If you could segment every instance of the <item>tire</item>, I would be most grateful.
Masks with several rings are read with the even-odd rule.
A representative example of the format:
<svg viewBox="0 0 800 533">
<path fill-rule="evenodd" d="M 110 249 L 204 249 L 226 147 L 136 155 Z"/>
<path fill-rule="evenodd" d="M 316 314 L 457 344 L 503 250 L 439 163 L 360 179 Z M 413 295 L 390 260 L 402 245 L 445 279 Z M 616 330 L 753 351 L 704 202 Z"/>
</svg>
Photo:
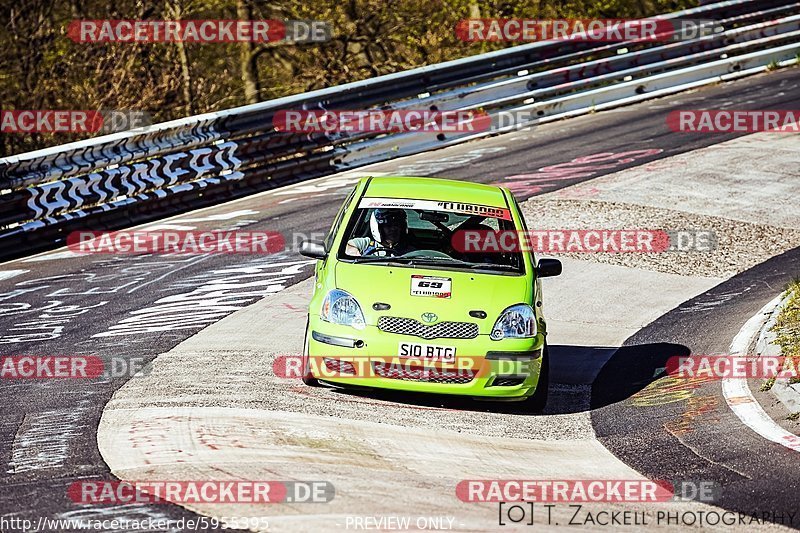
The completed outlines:
<svg viewBox="0 0 800 533">
<path fill-rule="evenodd" d="M 311 372 L 310 367 L 310 363 L 308 351 L 308 335 L 309 327 L 307 322 L 304 338 L 304 342 L 302 359 L 303 373 L 301 378 L 303 383 L 308 386 L 315 387 L 320 387 L 321 385 Z"/>
<path fill-rule="evenodd" d="M 526 407 L 528 411 L 535 413 L 541 413 L 545 408 L 548 400 L 549 378 L 549 351 L 545 343 L 542 356 L 542 364 L 538 383 L 534 394 L 526 400 Z"/>
</svg>

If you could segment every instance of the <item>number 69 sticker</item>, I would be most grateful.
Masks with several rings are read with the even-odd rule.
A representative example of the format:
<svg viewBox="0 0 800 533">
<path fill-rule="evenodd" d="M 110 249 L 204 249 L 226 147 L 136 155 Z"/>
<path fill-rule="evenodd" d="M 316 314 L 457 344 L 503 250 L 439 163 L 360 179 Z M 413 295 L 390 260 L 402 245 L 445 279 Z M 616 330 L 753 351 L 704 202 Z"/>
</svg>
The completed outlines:
<svg viewBox="0 0 800 533">
<path fill-rule="evenodd" d="M 450 278 L 416 275 L 411 275 L 411 296 L 423 296 L 441 298 L 451 298 L 451 288 L 452 282 Z"/>
</svg>

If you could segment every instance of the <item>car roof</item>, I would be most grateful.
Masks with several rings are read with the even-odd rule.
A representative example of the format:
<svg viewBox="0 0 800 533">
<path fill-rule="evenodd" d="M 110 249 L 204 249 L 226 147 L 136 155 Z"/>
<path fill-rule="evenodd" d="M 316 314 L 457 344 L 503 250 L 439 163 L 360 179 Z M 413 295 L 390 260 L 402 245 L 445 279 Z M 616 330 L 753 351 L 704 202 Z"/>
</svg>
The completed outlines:
<svg viewBox="0 0 800 533">
<path fill-rule="evenodd" d="M 508 207 L 502 189 L 496 186 L 478 183 L 447 179 L 422 177 L 386 176 L 379 177 L 362 178 L 369 181 L 364 197 L 377 198 L 400 198 L 424 200 L 451 201 L 497 207 Z"/>
</svg>

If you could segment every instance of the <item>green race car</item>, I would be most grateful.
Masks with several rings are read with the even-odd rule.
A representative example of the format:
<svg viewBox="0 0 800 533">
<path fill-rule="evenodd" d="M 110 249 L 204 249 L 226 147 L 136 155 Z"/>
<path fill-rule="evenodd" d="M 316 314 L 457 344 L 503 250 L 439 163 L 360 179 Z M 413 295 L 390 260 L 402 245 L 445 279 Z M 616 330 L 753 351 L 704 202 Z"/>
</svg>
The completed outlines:
<svg viewBox="0 0 800 533">
<path fill-rule="evenodd" d="M 532 410 L 541 410 L 546 403 L 549 364 L 539 278 L 561 274 L 561 263 L 551 258 L 536 262 L 533 253 L 515 244 L 514 237 L 528 231 L 516 200 L 506 188 L 452 180 L 412 177 L 364 177 L 342 205 L 323 243 L 307 241 L 302 244 L 301 254 L 317 259 L 314 290 L 310 305 L 303 357 L 303 382 L 316 386 L 320 381 L 338 386 L 356 386 L 469 396 L 484 399 L 527 400 Z"/>
</svg>

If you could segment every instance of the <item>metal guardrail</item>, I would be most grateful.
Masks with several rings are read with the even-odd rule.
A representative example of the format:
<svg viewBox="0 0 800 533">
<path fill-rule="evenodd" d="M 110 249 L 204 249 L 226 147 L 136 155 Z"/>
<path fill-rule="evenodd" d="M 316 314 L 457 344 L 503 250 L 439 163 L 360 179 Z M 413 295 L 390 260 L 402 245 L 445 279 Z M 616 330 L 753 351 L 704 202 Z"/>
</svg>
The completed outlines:
<svg viewBox="0 0 800 533">
<path fill-rule="evenodd" d="M 665 15 L 661 19 L 711 19 L 724 28 L 720 34 L 665 44 L 648 42 L 596 43 L 569 41 L 535 43 L 228 110 L 158 124 L 143 131 L 133 130 L 0 159 L 0 258 L 62 240 L 71 229 L 114 229 L 171 213 L 217 203 L 256 192 L 396 157 L 430 150 L 520 127 L 650 98 L 717 81 L 760 72 L 772 64 L 796 62 L 800 47 L 800 3 L 783 0 L 732 0 Z M 479 133 L 297 134 L 275 131 L 272 122 L 275 112 L 290 109 L 364 109 L 373 107 L 451 110 L 480 108 L 494 118 L 491 129 Z M 501 124 L 497 119 L 503 112 L 530 113 L 531 120 L 512 125 Z"/>
</svg>

